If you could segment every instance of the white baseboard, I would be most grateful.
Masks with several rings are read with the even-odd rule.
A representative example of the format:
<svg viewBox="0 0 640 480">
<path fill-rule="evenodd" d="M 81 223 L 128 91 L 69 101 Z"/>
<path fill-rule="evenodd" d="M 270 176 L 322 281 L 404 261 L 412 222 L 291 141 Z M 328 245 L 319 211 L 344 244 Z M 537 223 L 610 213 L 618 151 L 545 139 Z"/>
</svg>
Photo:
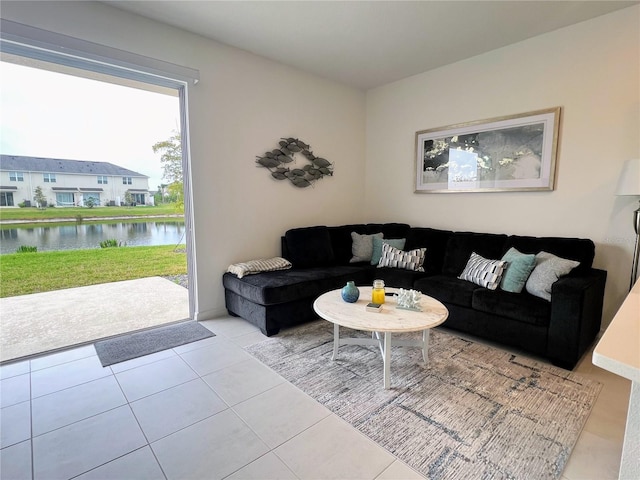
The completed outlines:
<svg viewBox="0 0 640 480">
<path fill-rule="evenodd" d="M 211 309 L 198 312 L 195 312 L 194 316 L 194 320 L 199 321 L 204 320 L 208 320 L 228 315 L 227 309 L 222 308 L 216 309 Z"/>
</svg>

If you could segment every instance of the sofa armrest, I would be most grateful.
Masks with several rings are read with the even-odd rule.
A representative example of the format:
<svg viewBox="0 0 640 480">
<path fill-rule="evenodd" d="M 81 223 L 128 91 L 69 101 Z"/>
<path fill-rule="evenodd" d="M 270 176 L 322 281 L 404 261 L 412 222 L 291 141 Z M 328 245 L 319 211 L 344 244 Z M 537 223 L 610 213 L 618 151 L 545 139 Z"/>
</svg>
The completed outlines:
<svg viewBox="0 0 640 480">
<path fill-rule="evenodd" d="M 591 269 L 583 275 L 563 277 L 553 284 L 551 295 L 551 315 L 548 334 L 547 355 L 555 364 L 565 368 L 572 369 L 597 336 L 601 323 L 605 285 L 607 274 L 605 270 Z"/>
</svg>

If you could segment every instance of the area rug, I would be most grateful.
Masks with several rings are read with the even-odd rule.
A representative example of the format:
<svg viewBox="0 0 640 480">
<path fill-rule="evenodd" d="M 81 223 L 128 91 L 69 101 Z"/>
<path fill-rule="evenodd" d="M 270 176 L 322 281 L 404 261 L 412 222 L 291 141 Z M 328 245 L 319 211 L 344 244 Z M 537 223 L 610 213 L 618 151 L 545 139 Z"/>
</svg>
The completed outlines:
<svg viewBox="0 0 640 480">
<path fill-rule="evenodd" d="M 144 278 L 5 298 L 0 298 L 0 362 L 13 360 L 84 344 L 126 333 L 185 320 L 189 318 L 189 295 L 187 289 L 161 277 Z"/>
<path fill-rule="evenodd" d="M 280 332 L 278 336 L 247 347 L 247 351 L 383 447 L 429 479 L 555 479 L 559 478 L 603 385 L 566 370 L 476 342 L 463 339 L 439 329 L 431 331 L 429 362 L 425 367 L 419 349 L 393 348 L 391 364 L 391 390 L 382 388 L 382 360 L 378 347 L 341 346 L 336 362 L 331 360 L 333 342 L 332 325 L 322 320 Z M 365 333 L 342 329 L 340 334 L 361 335 Z"/>
<path fill-rule="evenodd" d="M 94 343 L 95 349 L 103 367 L 150 354 L 214 336 L 212 332 L 194 320 L 173 325 L 155 328 Z"/>
</svg>

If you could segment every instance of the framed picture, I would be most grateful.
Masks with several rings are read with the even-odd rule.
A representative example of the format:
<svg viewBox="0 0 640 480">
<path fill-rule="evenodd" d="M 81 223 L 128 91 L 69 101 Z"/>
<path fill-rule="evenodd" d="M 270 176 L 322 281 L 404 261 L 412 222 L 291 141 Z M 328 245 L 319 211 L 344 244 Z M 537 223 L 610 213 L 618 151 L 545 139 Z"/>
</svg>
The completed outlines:
<svg viewBox="0 0 640 480">
<path fill-rule="evenodd" d="M 491 192 L 553 190 L 554 186 L 560 115 L 561 107 L 557 107 L 538 111 L 420 131 L 416 132 L 416 171 L 415 193 Z"/>
</svg>

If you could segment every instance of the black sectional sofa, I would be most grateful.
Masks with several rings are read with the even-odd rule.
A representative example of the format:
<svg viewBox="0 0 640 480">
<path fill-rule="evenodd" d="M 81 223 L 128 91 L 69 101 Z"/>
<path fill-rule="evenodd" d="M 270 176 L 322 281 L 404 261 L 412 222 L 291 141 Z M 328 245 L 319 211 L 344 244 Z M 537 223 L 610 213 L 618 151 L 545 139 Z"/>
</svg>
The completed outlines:
<svg viewBox="0 0 640 480">
<path fill-rule="evenodd" d="M 572 369 L 594 340 L 600 328 L 606 275 L 606 271 L 591 268 L 596 248 L 592 241 L 586 239 L 518 236 L 514 235 L 448 231 L 429 228 L 410 227 L 406 224 L 388 223 L 308 227 L 289 230 L 282 238 L 282 256 L 292 262 L 293 268 L 239 277 L 228 272 L 223 277 L 226 306 L 229 313 L 243 318 L 258 326 L 265 335 L 275 335 L 281 328 L 317 319 L 311 304 L 320 294 L 344 286 L 350 279 L 358 285 L 371 285 L 374 278 L 382 278 L 388 286 L 416 289 L 439 300 L 449 309 L 450 315 L 443 326 L 516 347 L 543 357 L 564 368 Z M 526 292 L 518 293 L 487 289 L 465 280 L 458 279 L 473 251 L 486 259 L 499 259 L 512 246 L 526 255 L 545 251 L 560 257 L 581 262 L 579 266 L 553 284 L 550 302 Z M 361 234 L 383 233 L 385 239 L 406 239 L 404 250 L 426 247 L 425 272 L 393 268 L 382 268 L 366 263 L 349 263 L 352 256 L 352 231 Z"/>
</svg>

